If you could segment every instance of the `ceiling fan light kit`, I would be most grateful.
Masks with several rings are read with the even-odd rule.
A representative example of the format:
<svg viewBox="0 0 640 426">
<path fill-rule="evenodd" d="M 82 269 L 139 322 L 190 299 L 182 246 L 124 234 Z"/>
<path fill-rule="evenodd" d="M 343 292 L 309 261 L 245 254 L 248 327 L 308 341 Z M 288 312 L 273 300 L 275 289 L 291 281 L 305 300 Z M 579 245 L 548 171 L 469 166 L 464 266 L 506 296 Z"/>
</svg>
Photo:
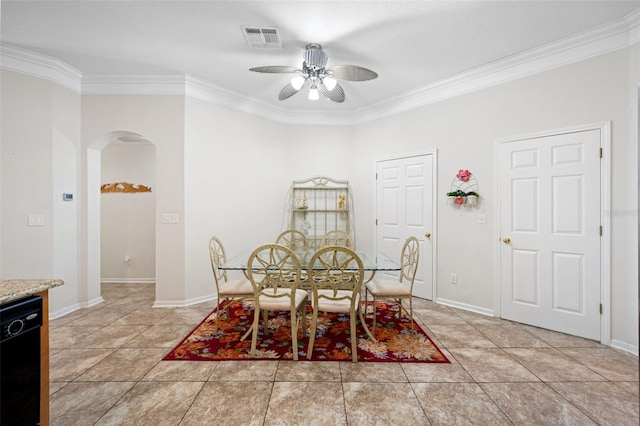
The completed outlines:
<svg viewBox="0 0 640 426">
<path fill-rule="evenodd" d="M 312 85 L 309 91 L 308 99 L 311 100 L 318 100 L 319 98 L 318 90 L 316 86 L 314 85 Z"/>
<path fill-rule="evenodd" d="M 337 80 L 354 81 L 365 81 L 377 78 L 378 74 L 366 68 L 353 65 L 338 65 L 330 68 L 326 68 L 328 56 L 320 44 L 311 43 L 306 45 L 301 69 L 289 66 L 266 66 L 251 68 L 250 71 L 265 73 L 295 73 L 289 84 L 282 89 L 279 95 L 279 100 L 285 100 L 297 93 L 305 86 L 309 86 L 309 92 L 308 99 L 313 100 L 319 99 L 319 93 L 331 100 L 338 103 L 344 102 L 345 96 L 343 88 L 338 84 Z"/>
</svg>

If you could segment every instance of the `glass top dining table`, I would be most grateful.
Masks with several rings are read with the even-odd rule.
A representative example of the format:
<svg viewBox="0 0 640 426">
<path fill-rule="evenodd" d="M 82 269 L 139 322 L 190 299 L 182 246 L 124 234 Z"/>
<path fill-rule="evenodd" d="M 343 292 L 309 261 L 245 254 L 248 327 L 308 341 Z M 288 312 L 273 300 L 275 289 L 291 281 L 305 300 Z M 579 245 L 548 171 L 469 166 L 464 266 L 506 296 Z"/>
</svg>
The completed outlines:
<svg viewBox="0 0 640 426">
<path fill-rule="evenodd" d="M 356 250 L 356 254 L 359 256 L 363 263 L 364 270 L 372 272 L 383 271 L 400 271 L 400 265 L 382 253 L 378 252 L 373 254 L 369 254 L 363 251 Z M 218 267 L 222 270 L 233 270 L 246 271 L 249 257 L 253 250 L 247 250 L 231 258 Z M 303 269 L 305 269 L 309 261 L 316 250 L 314 249 L 306 250 L 293 250 L 298 258 Z"/>
</svg>

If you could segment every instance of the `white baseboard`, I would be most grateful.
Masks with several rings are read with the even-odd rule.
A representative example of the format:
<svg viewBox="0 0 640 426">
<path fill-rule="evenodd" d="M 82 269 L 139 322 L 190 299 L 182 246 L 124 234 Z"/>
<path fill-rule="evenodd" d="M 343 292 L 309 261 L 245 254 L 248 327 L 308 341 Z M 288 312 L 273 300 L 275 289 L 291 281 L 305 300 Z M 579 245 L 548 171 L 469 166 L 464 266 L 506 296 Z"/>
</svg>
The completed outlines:
<svg viewBox="0 0 640 426">
<path fill-rule="evenodd" d="M 91 300 L 87 302 L 81 302 L 64 308 L 53 312 L 49 311 L 49 320 L 52 320 L 60 318 L 68 314 L 76 311 L 83 308 L 88 308 L 96 305 L 105 301 L 101 296 Z"/>
<path fill-rule="evenodd" d="M 101 295 L 98 297 L 93 299 L 87 302 L 82 303 L 81 306 L 84 308 L 88 308 L 96 305 L 100 303 L 104 302 L 104 300 Z"/>
<path fill-rule="evenodd" d="M 636 356 L 639 356 L 639 349 L 637 345 L 633 345 L 629 343 L 616 340 L 612 339 L 610 345 L 613 348 L 628 352 Z"/>
<path fill-rule="evenodd" d="M 452 300 L 440 298 L 436 298 L 435 302 L 444 305 L 476 313 L 488 316 L 495 316 L 495 311 L 490 309 L 458 302 Z"/>
<path fill-rule="evenodd" d="M 150 283 L 155 283 L 155 278 L 101 278 L 101 281 L 100 279 L 101 284 L 116 283 L 131 283 L 135 284 Z"/>
<path fill-rule="evenodd" d="M 175 308 L 186 307 L 214 300 L 217 300 L 217 295 L 211 294 L 212 295 L 203 296 L 196 298 L 186 300 L 174 301 L 160 301 L 156 300 L 153 305 L 154 308 Z"/>
<path fill-rule="evenodd" d="M 52 320 L 60 318 L 68 314 L 76 311 L 82 308 L 82 305 L 78 303 L 53 312 L 51 310 L 49 313 L 49 320 Z"/>
</svg>

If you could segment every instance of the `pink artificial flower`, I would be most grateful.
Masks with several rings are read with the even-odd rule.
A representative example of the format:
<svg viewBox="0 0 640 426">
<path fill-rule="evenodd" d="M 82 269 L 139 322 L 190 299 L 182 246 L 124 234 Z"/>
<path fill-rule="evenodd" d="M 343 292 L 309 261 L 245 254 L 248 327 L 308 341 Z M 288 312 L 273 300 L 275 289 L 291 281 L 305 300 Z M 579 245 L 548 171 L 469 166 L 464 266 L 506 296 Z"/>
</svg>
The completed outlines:
<svg viewBox="0 0 640 426">
<path fill-rule="evenodd" d="M 458 179 L 465 182 L 468 181 L 471 175 L 471 172 L 468 170 L 464 170 L 460 169 L 457 175 L 456 175 Z"/>
<path fill-rule="evenodd" d="M 465 200 L 463 197 L 458 197 L 455 199 L 455 203 L 459 205 L 464 204 Z"/>
</svg>

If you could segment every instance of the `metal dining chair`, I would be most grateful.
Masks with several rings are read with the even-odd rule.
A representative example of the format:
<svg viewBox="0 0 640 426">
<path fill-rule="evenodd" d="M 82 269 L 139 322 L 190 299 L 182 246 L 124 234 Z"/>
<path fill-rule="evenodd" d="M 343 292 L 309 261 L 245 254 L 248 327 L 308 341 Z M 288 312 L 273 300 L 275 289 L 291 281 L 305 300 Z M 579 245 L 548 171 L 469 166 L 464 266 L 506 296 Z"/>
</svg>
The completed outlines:
<svg viewBox="0 0 640 426">
<path fill-rule="evenodd" d="M 216 236 L 212 236 L 209 241 L 209 248 L 210 260 L 217 292 L 217 298 L 216 331 L 218 330 L 219 322 L 219 318 L 221 314 L 220 309 L 221 303 L 223 299 L 226 301 L 225 306 L 231 300 L 241 300 L 247 298 L 254 298 L 253 288 L 248 280 L 244 278 L 229 280 L 227 275 L 227 271 L 219 269 L 219 266 L 227 262 L 227 258 L 225 249 L 220 239 Z"/>
<path fill-rule="evenodd" d="M 259 247 L 253 251 L 249 257 L 247 265 L 247 275 L 253 288 L 255 310 L 252 331 L 251 356 L 255 358 L 260 316 L 263 315 L 263 335 L 265 339 L 268 334 L 268 311 L 289 311 L 290 313 L 293 359 L 298 361 L 298 345 L 297 341 L 298 329 L 298 320 L 300 320 L 306 332 L 306 310 L 307 291 L 298 288 L 301 277 L 301 264 L 292 250 L 284 246 L 276 244 L 268 244 Z"/>
<path fill-rule="evenodd" d="M 419 243 L 417 237 L 411 236 L 404 242 L 401 252 L 401 267 L 399 280 L 381 279 L 374 278 L 365 285 L 365 303 L 367 300 L 367 294 L 371 294 L 374 301 L 381 300 L 393 300 L 399 305 L 398 312 L 398 318 L 400 318 L 403 310 L 407 311 L 402 304 L 402 300 L 409 299 L 409 316 L 411 321 L 412 329 L 414 327 L 413 316 L 412 299 L 413 287 L 418 266 L 419 258 Z M 376 317 L 375 304 L 374 302 L 373 322 L 373 329 L 375 333 L 376 321 Z"/>
<path fill-rule="evenodd" d="M 351 350 L 353 362 L 357 362 L 357 339 L 356 328 L 357 314 L 364 329 L 371 339 L 375 341 L 365 322 L 360 305 L 361 298 L 360 294 L 364 276 L 364 269 L 362 261 L 358 255 L 349 248 L 340 246 L 331 246 L 320 249 L 312 256 L 308 267 L 309 281 L 312 291 L 312 306 L 313 310 L 307 358 L 311 359 L 313 353 L 319 312 L 348 313 L 350 320 Z"/>
</svg>

